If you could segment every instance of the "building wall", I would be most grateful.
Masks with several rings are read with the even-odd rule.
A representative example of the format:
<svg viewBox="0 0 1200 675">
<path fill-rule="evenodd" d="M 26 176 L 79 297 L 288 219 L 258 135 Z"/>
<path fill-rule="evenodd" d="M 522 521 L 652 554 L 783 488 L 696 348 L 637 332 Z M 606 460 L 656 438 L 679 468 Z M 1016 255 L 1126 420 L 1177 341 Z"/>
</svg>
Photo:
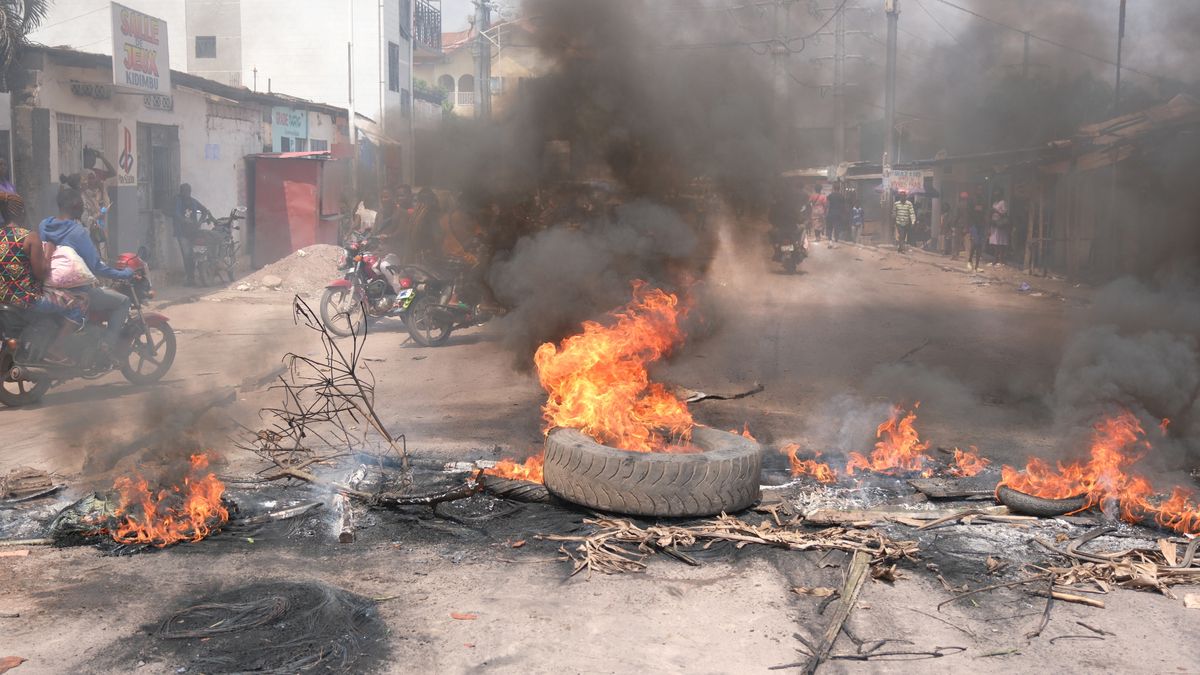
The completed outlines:
<svg viewBox="0 0 1200 675">
<path fill-rule="evenodd" d="M 111 54 L 112 46 L 111 3 L 107 0 L 53 0 L 49 5 L 49 11 L 40 28 L 29 35 L 30 42 L 52 46 L 65 46 L 84 52 Z M 185 6 L 183 0 L 121 0 L 120 4 L 166 21 L 168 29 L 168 44 L 171 68 L 184 71 L 187 67 L 188 42 L 186 31 Z"/>
</svg>

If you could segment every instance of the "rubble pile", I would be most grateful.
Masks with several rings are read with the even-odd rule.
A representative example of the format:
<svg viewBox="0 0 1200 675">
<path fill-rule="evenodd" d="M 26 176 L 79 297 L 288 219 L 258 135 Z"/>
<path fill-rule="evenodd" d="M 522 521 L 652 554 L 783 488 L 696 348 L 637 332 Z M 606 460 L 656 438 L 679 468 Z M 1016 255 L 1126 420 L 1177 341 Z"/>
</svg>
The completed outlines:
<svg viewBox="0 0 1200 675">
<path fill-rule="evenodd" d="M 342 248 L 328 244 L 316 244 L 299 250 L 279 260 L 269 264 L 229 285 L 228 289 L 242 292 L 257 291 L 275 291 L 309 297 L 319 295 L 326 285 L 337 276 L 337 267 Z"/>
</svg>

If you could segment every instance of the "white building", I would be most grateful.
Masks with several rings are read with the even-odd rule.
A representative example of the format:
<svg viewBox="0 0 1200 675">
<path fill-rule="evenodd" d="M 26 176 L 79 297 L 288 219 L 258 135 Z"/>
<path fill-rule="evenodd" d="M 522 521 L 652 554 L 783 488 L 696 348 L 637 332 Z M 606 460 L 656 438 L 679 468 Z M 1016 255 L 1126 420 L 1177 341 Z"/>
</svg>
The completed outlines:
<svg viewBox="0 0 1200 675">
<path fill-rule="evenodd" d="M 419 0 L 124 0 L 121 4 L 165 20 L 168 25 L 168 45 L 172 68 L 234 86 L 244 86 L 259 92 L 275 92 L 348 109 L 372 122 L 363 130 L 368 141 L 381 147 L 379 171 L 392 183 L 411 182 L 413 133 L 412 77 L 413 49 L 432 39 L 440 41 L 440 3 Z M 108 0 L 55 0 L 41 28 L 30 35 L 32 42 L 108 54 L 112 43 Z M 276 152 L 309 149 L 289 136 L 274 138 Z"/>
</svg>

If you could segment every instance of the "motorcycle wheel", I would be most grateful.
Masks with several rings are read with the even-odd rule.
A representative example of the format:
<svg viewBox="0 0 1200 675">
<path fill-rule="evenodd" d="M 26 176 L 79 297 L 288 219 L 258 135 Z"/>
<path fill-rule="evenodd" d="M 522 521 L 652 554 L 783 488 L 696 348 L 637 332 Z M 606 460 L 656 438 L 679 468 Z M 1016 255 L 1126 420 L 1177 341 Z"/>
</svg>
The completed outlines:
<svg viewBox="0 0 1200 675">
<path fill-rule="evenodd" d="M 47 379 L 16 381 L 10 379 L 8 374 L 12 367 L 11 358 L 6 358 L 0 361 L 3 365 L 3 380 L 0 384 L 0 404 L 9 407 L 18 407 L 35 404 L 40 401 L 51 385 L 51 381 Z"/>
<path fill-rule="evenodd" d="M 348 337 L 355 334 L 363 334 L 363 325 L 367 318 L 366 308 L 362 302 L 354 302 L 352 306 L 347 308 L 348 301 L 353 292 L 351 288 L 326 288 L 320 303 L 320 313 L 322 321 L 329 332 L 339 337 Z"/>
<path fill-rule="evenodd" d="M 784 269 L 787 274 L 795 274 L 797 267 L 796 255 L 789 255 L 784 258 L 783 263 Z"/>
<path fill-rule="evenodd" d="M 197 284 L 202 287 L 205 287 L 209 286 L 210 276 L 210 263 L 206 260 L 197 260 L 195 264 L 195 273 Z"/>
<path fill-rule="evenodd" d="M 434 303 L 432 298 L 428 296 L 423 296 L 416 299 L 409 307 L 406 325 L 411 336 L 420 346 L 427 347 L 442 345 L 451 335 L 453 328 L 451 324 L 440 322 L 436 319 L 432 311 Z"/>
<path fill-rule="evenodd" d="M 176 356 L 176 336 L 170 325 L 162 322 L 146 324 L 145 330 L 133 337 L 131 348 L 120 368 L 121 372 L 128 381 L 134 384 L 150 384 L 161 380 L 170 369 Z"/>
</svg>

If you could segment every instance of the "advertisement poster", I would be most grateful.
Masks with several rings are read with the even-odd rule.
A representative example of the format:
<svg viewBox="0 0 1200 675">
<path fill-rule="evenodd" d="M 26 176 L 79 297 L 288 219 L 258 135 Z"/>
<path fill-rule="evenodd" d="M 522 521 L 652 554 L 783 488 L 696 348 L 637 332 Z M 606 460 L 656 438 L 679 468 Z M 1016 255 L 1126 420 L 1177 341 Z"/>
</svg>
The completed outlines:
<svg viewBox="0 0 1200 675">
<path fill-rule="evenodd" d="M 135 139 L 136 135 L 130 124 L 120 124 L 118 135 L 119 151 L 117 159 L 117 180 L 119 186 L 133 186 L 137 184 Z"/>
<path fill-rule="evenodd" d="M 274 152 L 287 152 L 297 150 L 297 139 L 307 139 L 308 131 L 308 116 L 306 111 L 283 106 L 274 106 L 271 111 L 273 146 Z"/>
<path fill-rule="evenodd" d="M 112 7 L 113 61 L 114 84 L 126 90 L 133 90 L 148 94 L 159 94 L 170 97 L 171 91 L 167 23 L 162 20 L 114 3 Z"/>
</svg>

